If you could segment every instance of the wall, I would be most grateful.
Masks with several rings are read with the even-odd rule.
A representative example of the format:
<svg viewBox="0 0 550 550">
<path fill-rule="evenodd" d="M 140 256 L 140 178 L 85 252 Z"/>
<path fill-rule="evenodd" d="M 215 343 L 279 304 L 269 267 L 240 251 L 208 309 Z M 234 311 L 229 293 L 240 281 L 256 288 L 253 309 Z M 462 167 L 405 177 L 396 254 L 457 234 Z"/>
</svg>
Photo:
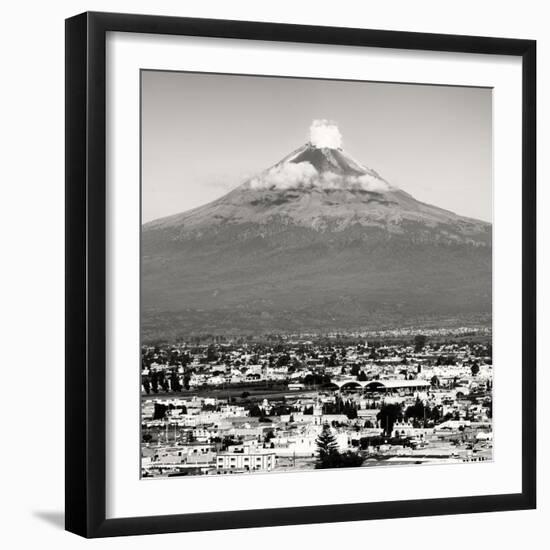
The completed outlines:
<svg viewBox="0 0 550 550">
<path fill-rule="evenodd" d="M 2 73 L 0 124 L 2 144 L 0 219 L 2 262 L 0 293 L 0 317 L 2 340 L 2 419 L 9 423 L 3 433 L 1 459 L 2 540 L 8 542 L 7 548 L 44 546 L 76 549 L 88 544 L 112 548 L 141 548 L 157 543 L 213 548 L 222 545 L 228 550 L 245 544 L 269 549 L 288 544 L 298 548 L 301 540 L 310 547 L 327 548 L 339 546 L 342 540 L 365 547 L 402 546 L 409 548 L 510 548 L 546 538 L 544 520 L 548 521 L 548 477 L 543 467 L 539 473 L 539 507 L 537 511 L 290 527 L 216 533 L 129 538 L 87 543 L 61 530 L 63 503 L 63 249 L 64 18 L 88 9 L 95 10 L 349 26 L 416 31 L 532 38 L 539 40 L 539 182 L 548 181 L 548 161 L 542 154 L 549 149 L 547 101 L 550 81 L 550 40 L 545 2 L 465 1 L 455 3 L 420 0 L 413 2 L 293 1 L 279 0 L 270 4 L 250 1 L 204 0 L 200 3 L 168 1 L 60 1 L 54 2 L 22 1 L 3 4 L 1 61 Z M 540 225 L 539 242 L 548 237 L 549 221 L 542 215 L 550 205 L 548 189 L 541 186 L 539 198 Z M 549 289 L 540 288 L 539 336 L 543 340 L 542 309 L 548 310 Z M 548 460 L 548 437 L 540 429 L 539 464 Z M 539 427 L 550 421 L 549 406 L 539 400 Z M 550 384 L 541 352 L 539 389 Z M 548 250 L 540 262 L 541 270 L 549 265 Z M 9 455 L 18 457 L 15 465 Z"/>
</svg>

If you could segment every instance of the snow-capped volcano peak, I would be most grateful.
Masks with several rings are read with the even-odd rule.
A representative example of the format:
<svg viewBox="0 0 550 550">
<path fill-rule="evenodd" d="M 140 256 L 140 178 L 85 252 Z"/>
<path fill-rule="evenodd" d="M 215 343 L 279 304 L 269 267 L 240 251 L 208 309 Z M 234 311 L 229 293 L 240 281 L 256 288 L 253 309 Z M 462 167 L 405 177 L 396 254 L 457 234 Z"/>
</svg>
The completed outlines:
<svg viewBox="0 0 550 550">
<path fill-rule="evenodd" d="M 394 189 L 389 183 L 379 176 L 377 172 L 361 164 L 343 150 L 342 145 L 342 136 L 336 124 L 325 120 L 314 120 L 310 128 L 310 140 L 304 145 L 285 157 L 275 165 L 249 180 L 248 185 L 250 189 L 266 189 L 277 190 L 318 188 L 327 189 L 357 190 L 378 193 L 382 193 Z"/>
</svg>

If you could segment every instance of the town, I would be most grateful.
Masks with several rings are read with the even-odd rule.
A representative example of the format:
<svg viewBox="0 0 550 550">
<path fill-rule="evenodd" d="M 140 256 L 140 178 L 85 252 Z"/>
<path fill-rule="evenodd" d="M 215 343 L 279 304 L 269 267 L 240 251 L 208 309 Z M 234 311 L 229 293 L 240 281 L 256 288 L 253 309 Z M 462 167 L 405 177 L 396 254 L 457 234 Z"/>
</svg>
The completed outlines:
<svg viewBox="0 0 550 550">
<path fill-rule="evenodd" d="M 261 340 L 212 338 L 142 347 L 142 391 L 141 461 L 142 477 L 260 473 L 330 468 L 439 463 L 481 462 L 492 459 L 492 352 L 490 332 L 460 331 L 443 335 L 409 334 L 405 337 L 367 341 L 362 335 L 300 336 L 274 336 Z"/>
</svg>

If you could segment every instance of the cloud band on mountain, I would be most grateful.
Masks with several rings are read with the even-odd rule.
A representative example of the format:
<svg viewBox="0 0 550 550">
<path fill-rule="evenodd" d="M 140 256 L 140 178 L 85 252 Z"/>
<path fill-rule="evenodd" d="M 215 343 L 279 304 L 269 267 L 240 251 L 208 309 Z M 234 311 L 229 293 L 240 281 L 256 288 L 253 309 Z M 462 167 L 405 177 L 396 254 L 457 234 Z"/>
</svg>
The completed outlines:
<svg viewBox="0 0 550 550">
<path fill-rule="evenodd" d="M 319 173 L 309 162 L 287 163 L 275 166 L 262 174 L 249 180 L 250 189 L 276 189 L 281 190 L 317 187 L 321 189 L 333 190 L 340 189 L 354 190 L 358 189 L 369 192 L 385 192 L 391 189 L 390 185 L 380 178 L 367 174 L 357 176 L 341 175 L 330 172 Z"/>
<path fill-rule="evenodd" d="M 254 189 L 262 189 L 274 187 L 278 189 L 288 189 L 300 187 L 309 187 L 313 186 L 313 182 L 319 175 L 315 168 L 308 162 L 300 163 L 287 163 L 273 167 L 257 177 L 250 180 L 250 187 Z"/>
</svg>

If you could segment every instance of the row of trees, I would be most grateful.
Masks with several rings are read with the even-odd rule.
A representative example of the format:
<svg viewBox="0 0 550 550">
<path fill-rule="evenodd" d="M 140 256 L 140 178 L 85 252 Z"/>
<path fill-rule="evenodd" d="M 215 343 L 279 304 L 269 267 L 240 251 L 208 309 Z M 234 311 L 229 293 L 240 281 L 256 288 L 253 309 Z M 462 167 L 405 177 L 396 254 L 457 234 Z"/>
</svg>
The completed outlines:
<svg viewBox="0 0 550 550">
<path fill-rule="evenodd" d="M 431 408 L 423 403 L 419 398 L 415 403 L 404 410 L 401 404 L 393 403 L 383 403 L 377 415 L 377 419 L 380 421 L 380 425 L 387 436 L 391 436 L 395 422 L 406 420 L 412 420 L 415 427 L 425 427 L 429 424 L 435 424 L 441 420 L 441 410 L 437 407 Z"/>
<path fill-rule="evenodd" d="M 356 403 L 352 401 L 348 400 L 344 400 L 340 397 L 336 397 L 334 403 L 327 403 L 323 404 L 322 410 L 323 414 L 342 414 L 346 415 L 350 419 L 357 419 L 357 413 L 358 408 Z"/>
<path fill-rule="evenodd" d="M 143 350 L 141 356 L 142 368 L 150 368 L 153 363 L 158 363 L 167 364 L 171 366 L 187 366 L 191 361 L 190 355 L 186 352 L 182 352 L 176 349 L 163 349 L 157 346 L 151 349 Z"/>
<path fill-rule="evenodd" d="M 189 384 L 190 376 L 187 372 L 182 378 L 175 369 L 166 373 L 163 371 L 153 371 L 147 376 L 142 376 L 142 382 L 144 390 L 147 394 L 161 392 L 166 393 L 170 391 L 179 392 L 184 389 L 189 390 Z"/>
</svg>

